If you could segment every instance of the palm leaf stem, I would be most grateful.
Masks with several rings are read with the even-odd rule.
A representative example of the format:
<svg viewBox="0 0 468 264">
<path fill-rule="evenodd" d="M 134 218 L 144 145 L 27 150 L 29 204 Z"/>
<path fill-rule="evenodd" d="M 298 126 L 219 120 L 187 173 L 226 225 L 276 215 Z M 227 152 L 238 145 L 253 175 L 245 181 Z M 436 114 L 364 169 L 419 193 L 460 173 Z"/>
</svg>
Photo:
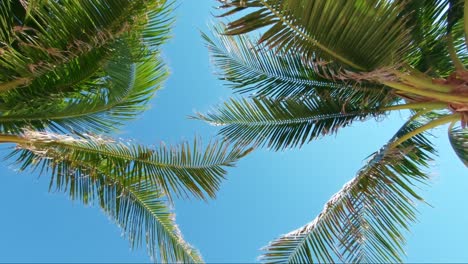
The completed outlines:
<svg viewBox="0 0 468 264">
<path fill-rule="evenodd" d="M 12 143 L 23 144 L 28 142 L 29 141 L 19 136 L 15 135 L 4 134 L 0 134 L 0 144 L 3 143 Z"/>
<path fill-rule="evenodd" d="M 447 103 L 429 102 L 424 102 L 420 103 L 412 103 L 396 105 L 381 108 L 381 110 L 386 111 L 398 110 L 415 109 L 429 109 L 433 110 L 446 108 L 447 107 Z"/>
<path fill-rule="evenodd" d="M 415 86 L 434 91 L 447 93 L 452 91 L 453 87 L 449 85 L 437 84 L 433 83 L 431 78 L 430 78 L 426 75 L 423 73 L 418 75 L 401 73 L 402 72 L 397 71 L 393 71 L 397 77 Z"/>
<path fill-rule="evenodd" d="M 453 128 L 457 122 L 458 121 L 452 121 L 448 128 L 449 131 L 453 129 Z"/>
<path fill-rule="evenodd" d="M 434 120 L 422 126 L 415 129 L 409 133 L 406 134 L 397 140 L 392 143 L 390 147 L 395 147 L 399 145 L 403 142 L 425 131 L 436 127 L 447 123 L 455 122 L 461 119 L 462 115 L 458 113 L 446 116 Z"/>
<path fill-rule="evenodd" d="M 381 83 L 397 90 L 416 95 L 427 97 L 434 99 L 436 99 L 443 102 L 454 103 L 452 102 L 464 103 L 468 103 L 468 97 L 465 97 L 453 94 L 447 93 L 421 89 L 403 84 L 403 83 L 391 81 L 384 81 Z"/>
<path fill-rule="evenodd" d="M 79 146 L 72 144 L 68 144 L 65 142 L 55 142 L 55 145 L 59 146 L 60 145 L 79 151 L 84 151 L 104 155 L 108 157 L 118 158 L 123 159 L 130 160 L 144 164 L 152 165 L 162 167 L 180 169 L 184 168 L 191 169 L 207 169 L 213 166 L 207 165 L 190 165 L 184 166 L 176 164 L 170 164 L 152 161 L 143 158 L 135 157 L 124 154 L 116 153 L 112 151 L 108 150 L 96 150 L 91 147 Z"/>
<path fill-rule="evenodd" d="M 347 59 L 341 55 L 329 49 L 324 45 L 320 43 L 306 34 L 301 30 L 297 27 L 288 21 L 288 19 L 282 14 L 273 8 L 268 2 L 264 0 L 260 0 L 263 6 L 270 10 L 275 16 L 291 29 L 297 34 L 330 55 L 331 56 L 348 65 L 361 71 L 366 70 L 364 67 L 358 65 Z"/>
</svg>

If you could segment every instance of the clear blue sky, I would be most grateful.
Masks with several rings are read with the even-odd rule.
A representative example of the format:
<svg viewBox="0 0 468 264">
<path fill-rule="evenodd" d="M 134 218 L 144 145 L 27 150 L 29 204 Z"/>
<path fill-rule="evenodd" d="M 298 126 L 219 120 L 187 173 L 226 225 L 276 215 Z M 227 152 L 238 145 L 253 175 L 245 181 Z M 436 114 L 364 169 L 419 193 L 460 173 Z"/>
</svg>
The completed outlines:
<svg viewBox="0 0 468 264">
<path fill-rule="evenodd" d="M 364 159 L 388 140 L 404 121 L 403 114 L 397 113 L 380 122 L 356 123 L 351 127 L 342 130 L 339 135 L 316 141 L 300 149 L 276 153 L 261 149 L 247 157 L 230 170 L 217 199 L 207 202 L 192 200 L 176 201 L 177 220 L 187 241 L 200 250 L 206 262 L 254 262 L 260 253 L 259 249 L 273 239 L 312 220 L 322 208 L 324 203 L 349 180 L 364 163 Z M 48 193 L 48 178 L 26 173 L 18 174 L 4 162 L 0 168 L 2 178 L 0 188 L 0 262 L 149 262 L 144 249 L 132 252 L 117 226 L 96 207 L 85 207 L 77 202 L 72 202 L 62 193 Z M 153 144 L 162 141 L 173 143 L 199 136 L 208 139 L 216 135 L 216 129 L 201 122 L 185 119 L 196 110 L 205 111 L 230 96 L 232 92 L 216 79 L 198 30 L 206 30 L 215 1 L 179 0 L 173 38 L 164 50 L 164 56 L 172 72 L 170 79 L 152 102 L 152 109 L 122 129 L 121 137 L 135 139 L 144 144 Z M 441 154 L 432 167 L 433 185 L 420 191 L 433 208 L 420 204 L 419 223 L 415 224 L 408 238 L 406 262 L 468 262 L 468 206 L 468 171 L 450 150 L 445 128 L 433 131 L 437 137 L 434 141 Z M 7 153 L 3 146 L 2 153 Z"/>
</svg>

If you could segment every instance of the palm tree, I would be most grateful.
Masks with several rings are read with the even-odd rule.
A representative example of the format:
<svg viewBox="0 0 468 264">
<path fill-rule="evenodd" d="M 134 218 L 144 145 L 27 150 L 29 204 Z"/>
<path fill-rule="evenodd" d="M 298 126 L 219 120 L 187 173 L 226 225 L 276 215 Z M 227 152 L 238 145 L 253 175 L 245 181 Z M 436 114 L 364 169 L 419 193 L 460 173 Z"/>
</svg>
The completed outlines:
<svg viewBox="0 0 468 264">
<path fill-rule="evenodd" d="M 8 0 L 0 2 L 0 143 L 14 144 L 14 149 L 8 156 L 16 161 L 21 170 L 38 170 L 51 175 L 50 188 L 68 193 L 70 197 L 86 204 L 96 203 L 122 228 L 132 247 L 139 247 L 146 243 L 149 255 L 156 261 L 169 262 L 202 262 L 201 255 L 184 241 L 169 206 L 173 196 L 191 196 L 202 199 L 214 197 L 226 172 L 224 168 L 230 166 L 247 153 L 240 148 L 216 141 L 204 146 L 197 140 L 191 143 L 153 148 L 112 139 L 104 134 L 116 131 L 122 122 L 131 119 L 144 110 L 154 93 L 160 88 L 168 73 L 159 55 L 160 46 L 167 40 L 172 20 L 170 16 L 171 6 L 166 1 L 130 0 Z"/>
<path fill-rule="evenodd" d="M 464 164 L 468 166 L 468 75 L 466 68 L 468 61 L 468 2 L 459 0 L 354 0 L 220 0 L 221 17 L 231 17 L 231 22 L 214 27 L 215 37 L 203 35 L 211 52 L 214 63 L 221 69 L 221 79 L 229 82 L 229 86 L 238 92 L 250 93 L 250 97 L 232 99 L 208 113 L 196 117 L 223 128 L 219 132 L 228 140 L 243 145 L 264 146 L 277 151 L 300 146 L 322 136 L 334 134 L 352 122 L 384 117 L 391 111 L 410 110 L 410 118 L 381 149 L 371 155 L 366 165 L 327 202 L 322 212 L 310 223 L 277 239 L 264 248 L 263 261 L 268 262 L 401 262 L 404 240 L 404 232 L 415 219 L 416 211 L 413 200 L 423 200 L 414 190 L 416 185 L 427 183 L 429 177 L 424 170 L 436 152 L 427 136 L 429 129 L 449 123 L 449 137 L 453 148 Z M 252 36 L 251 32 L 259 32 L 259 37 Z"/>
</svg>

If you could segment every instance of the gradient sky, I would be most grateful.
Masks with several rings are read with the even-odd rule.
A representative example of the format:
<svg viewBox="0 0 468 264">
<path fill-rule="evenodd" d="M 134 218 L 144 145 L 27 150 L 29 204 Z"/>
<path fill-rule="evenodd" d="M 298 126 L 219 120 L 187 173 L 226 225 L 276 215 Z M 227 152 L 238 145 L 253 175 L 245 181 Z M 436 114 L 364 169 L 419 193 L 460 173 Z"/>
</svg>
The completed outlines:
<svg viewBox="0 0 468 264">
<path fill-rule="evenodd" d="M 187 241 L 200 250 L 206 262 L 255 262 L 260 253 L 259 249 L 278 236 L 301 226 L 312 220 L 323 209 L 323 204 L 349 180 L 364 163 L 366 157 L 382 146 L 404 122 L 405 113 L 396 113 L 378 122 L 371 120 L 343 129 L 340 134 L 316 141 L 299 149 L 273 153 L 266 150 L 259 150 L 240 161 L 236 167 L 229 170 L 228 178 L 223 184 L 216 200 L 205 202 L 194 200 L 177 200 L 175 205 L 178 223 Z M 48 193 L 48 177 L 15 172 L 5 161 L 0 168 L 2 183 L 0 187 L 0 262 L 149 262 L 145 249 L 132 251 L 116 225 L 96 207 L 86 207 L 77 202 L 72 202 L 63 193 Z M 214 68 L 209 65 L 209 57 L 198 32 L 207 30 L 216 1 L 208 0 L 179 0 L 176 12 L 177 19 L 170 43 L 164 47 L 164 56 L 173 73 L 165 86 L 152 101 L 152 109 L 123 128 L 119 136 L 145 144 L 152 144 L 162 142 L 175 143 L 198 136 L 208 140 L 216 135 L 217 129 L 202 122 L 186 119 L 196 111 L 204 111 L 230 97 L 232 92 L 213 76 Z M 450 150 L 445 127 L 434 130 L 434 141 L 440 155 L 431 168 L 432 184 L 419 191 L 433 207 L 422 204 L 418 206 L 420 210 L 419 223 L 413 225 L 412 232 L 408 234 L 407 255 L 405 262 L 468 262 L 468 174 L 466 168 Z M 2 155 L 9 152 L 2 146 Z"/>
</svg>

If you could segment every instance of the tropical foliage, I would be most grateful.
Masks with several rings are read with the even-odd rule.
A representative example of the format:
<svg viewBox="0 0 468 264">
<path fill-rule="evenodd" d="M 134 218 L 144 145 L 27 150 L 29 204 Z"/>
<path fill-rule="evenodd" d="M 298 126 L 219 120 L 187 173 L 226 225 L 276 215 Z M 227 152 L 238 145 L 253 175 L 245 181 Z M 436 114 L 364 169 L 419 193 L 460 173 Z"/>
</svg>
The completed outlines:
<svg viewBox="0 0 468 264">
<path fill-rule="evenodd" d="M 139 247 L 145 244 L 151 257 L 157 262 L 202 262 L 200 254 L 183 239 L 177 226 L 170 205 L 173 196 L 191 196 L 202 199 L 214 197 L 225 174 L 225 167 L 231 166 L 247 152 L 219 141 L 203 145 L 197 139 L 192 143 L 152 148 L 112 139 L 103 134 L 116 131 L 124 121 L 131 119 L 147 108 L 148 103 L 169 73 L 159 55 L 160 46 L 166 41 L 173 20 L 170 16 L 172 5 L 163 0 L 63 0 L 59 1 L 39 0 L 8 0 L 0 2 L 0 143 L 14 143 L 16 147 L 8 157 L 14 159 L 21 170 L 32 169 L 51 175 L 50 189 L 66 192 L 72 199 L 99 206 L 122 228 L 132 247 Z"/>
<path fill-rule="evenodd" d="M 261 259 L 266 262 L 297 263 L 322 262 L 402 262 L 404 234 L 416 217 L 414 200 L 423 200 L 414 190 L 415 185 L 427 183 L 428 176 L 425 170 L 436 152 L 427 137 L 429 129 L 449 123 L 449 138 L 455 152 L 466 165 L 468 161 L 468 72 L 465 68 L 468 64 L 468 2 L 459 0 L 411 0 L 407 1 L 373 0 L 220 0 L 220 17 L 228 17 L 230 22 L 213 27 L 214 36 L 203 35 L 222 79 L 237 92 L 250 94 L 248 98 L 234 98 L 206 114 L 198 114 L 197 118 L 222 127 L 219 133 L 228 140 L 243 145 L 263 146 L 276 150 L 297 147 L 323 136 L 336 133 L 353 122 L 385 117 L 390 111 L 409 110 L 410 118 L 388 143 L 372 155 L 366 165 L 325 206 L 322 212 L 310 223 L 277 239 L 264 248 L 265 252 Z M 259 33 L 258 37 L 251 32 Z"/>
</svg>

